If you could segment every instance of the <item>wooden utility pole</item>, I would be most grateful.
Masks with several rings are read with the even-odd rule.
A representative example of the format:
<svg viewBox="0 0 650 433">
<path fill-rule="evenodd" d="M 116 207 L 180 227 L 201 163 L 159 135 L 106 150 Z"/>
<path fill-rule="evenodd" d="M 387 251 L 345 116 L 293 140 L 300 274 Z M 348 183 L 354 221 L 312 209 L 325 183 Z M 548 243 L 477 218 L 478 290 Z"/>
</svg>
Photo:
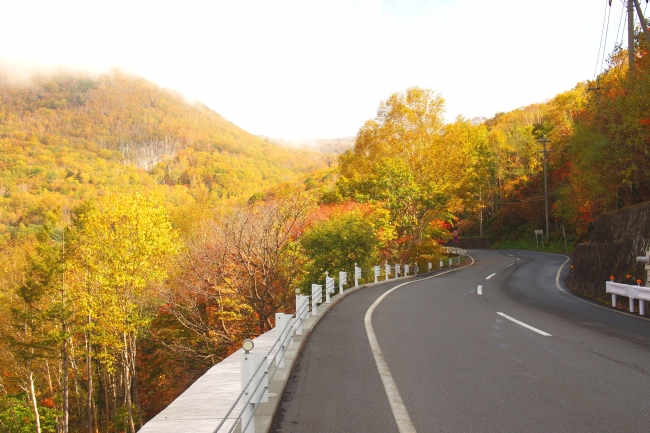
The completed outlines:
<svg viewBox="0 0 650 433">
<path fill-rule="evenodd" d="M 538 142 L 543 144 L 543 149 L 544 171 L 544 187 L 545 209 L 545 224 L 547 240 L 549 239 L 549 222 L 548 199 L 547 174 L 547 151 L 546 144 L 551 142 L 551 139 L 547 139 L 545 135 L 541 139 L 535 140 Z"/>
<path fill-rule="evenodd" d="M 628 14 L 628 55 L 629 71 L 634 75 L 635 67 L 635 54 L 634 31 L 634 9 L 633 0 L 628 0 L 627 10 Z"/>
<path fill-rule="evenodd" d="M 648 29 L 645 18 L 641 10 L 638 0 L 633 0 L 640 22 L 642 28 L 647 42 L 650 46 L 650 32 Z"/>
</svg>

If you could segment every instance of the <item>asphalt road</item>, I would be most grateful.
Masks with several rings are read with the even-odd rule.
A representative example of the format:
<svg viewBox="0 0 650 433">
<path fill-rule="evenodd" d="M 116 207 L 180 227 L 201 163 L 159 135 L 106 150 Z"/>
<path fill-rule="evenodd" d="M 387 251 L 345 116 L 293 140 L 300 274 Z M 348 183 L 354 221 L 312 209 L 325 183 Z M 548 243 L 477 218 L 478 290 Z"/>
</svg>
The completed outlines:
<svg viewBox="0 0 650 433">
<path fill-rule="evenodd" d="M 556 273 L 566 260 L 565 256 L 523 251 L 469 251 L 475 260 L 474 264 L 459 271 L 413 282 L 390 293 L 376 307 L 372 315 L 372 326 L 386 363 L 416 432 L 650 432 L 650 321 L 608 309 L 562 291 L 556 287 Z M 291 375 L 272 426 L 271 432 L 399 432 L 398 427 L 373 355 L 364 323 L 366 313 L 375 300 L 401 281 L 358 291 L 341 300 L 320 322 L 310 336 Z M 502 313 L 551 336 L 543 335 L 496 313 Z M 568 262 L 561 271 L 560 282 L 568 275 Z"/>
</svg>

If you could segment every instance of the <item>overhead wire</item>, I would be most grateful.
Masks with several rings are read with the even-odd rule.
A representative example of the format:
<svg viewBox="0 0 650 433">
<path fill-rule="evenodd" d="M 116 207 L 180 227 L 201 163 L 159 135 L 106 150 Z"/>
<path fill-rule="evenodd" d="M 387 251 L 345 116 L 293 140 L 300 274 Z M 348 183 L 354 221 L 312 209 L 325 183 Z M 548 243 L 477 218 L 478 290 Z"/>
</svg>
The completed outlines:
<svg viewBox="0 0 650 433">
<path fill-rule="evenodd" d="M 602 43 L 603 41 L 603 36 L 605 32 L 605 24 L 607 16 L 608 5 L 608 1 L 605 1 L 605 8 L 603 20 L 603 24 L 601 30 L 601 38 L 600 38 L 598 54 L 593 78 L 594 78 L 595 80 L 598 69 L 598 67 L 600 60 L 601 51 L 603 51 Z"/>
<path fill-rule="evenodd" d="M 624 28 L 624 24 L 622 23 L 626 22 L 626 9 L 624 6 L 621 11 L 621 17 L 619 21 L 619 27 L 616 34 L 616 38 L 615 42 L 618 46 L 619 44 L 619 38 L 620 40 L 620 46 L 622 46 L 623 40 L 623 35 L 621 32 L 621 28 L 625 29 Z M 620 39 L 619 37 L 620 34 Z"/>
<path fill-rule="evenodd" d="M 611 18 L 611 4 L 609 8 L 609 12 L 607 15 L 607 24 L 605 30 L 605 36 L 603 46 L 603 50 L 602 54 L 601 63 L 600 74 L 601 72 L 602 74 L 605 61 L 606 47 L 608 35 L 610 16 Z"/>
</svg>

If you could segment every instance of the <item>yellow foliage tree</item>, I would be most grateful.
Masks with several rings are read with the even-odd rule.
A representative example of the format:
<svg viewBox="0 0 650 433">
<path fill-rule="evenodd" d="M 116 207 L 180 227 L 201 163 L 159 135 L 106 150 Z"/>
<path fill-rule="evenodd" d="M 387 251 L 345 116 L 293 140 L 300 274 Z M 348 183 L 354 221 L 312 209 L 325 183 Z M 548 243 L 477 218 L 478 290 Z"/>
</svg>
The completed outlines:
<svg viewBox="0 0 650 433">
<path fill-rule="evenodd" d="M 75 248 L 75 267 L 80 296 L 87 323 L 88 356 L 90 356 L 90 342 L 101 345 L 103 350 L 99 355 L 102 363 L 110 372 L 115 371 L 116 364 L 121 370 L 124 386 L 123 390 L 131 433 L 136 432 L 132 410 L 132 395 L 135 389 L 135 361 L 138 336 L 151 320 L 150 307 L 157 298 L 151 289 L 153 284 L 163 281 L 168 276 L 168 261 L 180 251 L 180 245 L 164 207 L 158 199 L 138 193 L 107 196 L 92 203 L 88 203 L 80 210 Z M 92 396 L 92 382 L 87 395 Z"/>
</svg>

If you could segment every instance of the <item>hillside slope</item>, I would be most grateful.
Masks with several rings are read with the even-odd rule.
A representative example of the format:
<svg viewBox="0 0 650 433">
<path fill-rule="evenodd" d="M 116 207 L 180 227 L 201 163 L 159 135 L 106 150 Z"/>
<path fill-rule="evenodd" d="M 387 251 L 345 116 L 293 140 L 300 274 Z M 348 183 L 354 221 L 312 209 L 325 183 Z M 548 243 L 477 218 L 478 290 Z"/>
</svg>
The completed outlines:
<svg viewBox="0 0 650 433">
<path fill-rule="evenodd" d="M 40 225 L 44 213 L 58 206 L 73 206 L 84 198 L 104 193 L 114 188 L 138 188 L 157 189 L 170 200 L 186 202 L 199 193 L 213 200 L 248 196 L 261 189 L 329 165 L 335 157 L 313 152 L 283 148 L 251 135 L 201 104 L 190 104 L 181 96 L 161 88 L 143 79 L 114 72 L 95 77 L 66 74 L 33 77 L 29 84 L 18 84 L 0 73 L 0 238 Z"/>
</svg>

